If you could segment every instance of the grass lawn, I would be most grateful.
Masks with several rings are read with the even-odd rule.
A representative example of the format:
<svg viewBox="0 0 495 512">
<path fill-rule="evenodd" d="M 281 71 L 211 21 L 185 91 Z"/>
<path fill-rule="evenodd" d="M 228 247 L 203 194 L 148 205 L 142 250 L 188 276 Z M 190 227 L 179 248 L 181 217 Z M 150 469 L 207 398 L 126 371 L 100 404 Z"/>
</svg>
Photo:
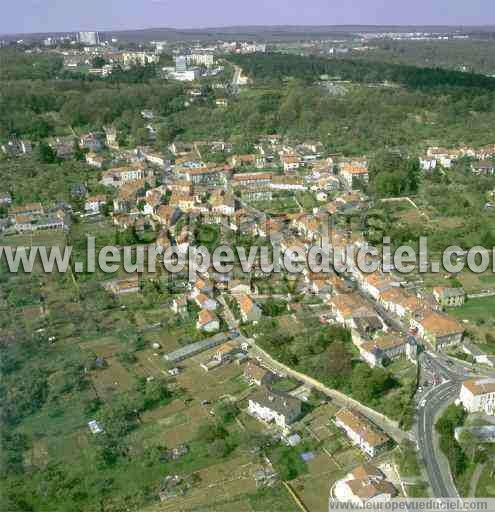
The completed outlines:
<svg viewBox="0 0 495 512">
<path fill-rule="evenodd" d="M 296 197 L 298 201 L 305 210 L 310 210 L 311 212 L 313 208 L 318 207 L 319 203 L 318 202 L 312 193 L 308 192 L 301 192 L 296 195 Z"/>
<path fill-rule="evenodd" d="M 206 224 L 200 226 L 195 234 L 196 240 L 199 246 L 205 246 L 210 250 L 214 250 L 218 246 L 220 238 L 220 227 L 216 225 L 210 225 Z"/>
<path fill-rule="evenodd" d="M 250 495 L 248 498 L 251 508 L 255 512 L 265 512 L 269 510 L 271 512 L 299 512 L 299 508 L 292 499 L 284 486 L 280 484 L 272 488 L 261 489 L 254 494 Z"/>
<path fill-rule="evenodd" d="M 495 286 L 495 275 L 492 273 L 488 274 L 479 276 L 479 279 L 482 283 L 487 285 L 488 286 Z"/>
<path fill-rule="evenodd" d="M 449 309 L 449 313 L 460 319 L 466 319 L 471 321 L 482 320 L 486 320 L 492 317 L 495 310 L 495 296 L 490 297 L 485 297 L 483 298 L 469 299 L 463 306 L 456 308 Z"/>
<path fill-rule="evenodd" d="M 484 469 L 482 473 L 478 482 L 475 495 L 480 498 L 495 498 L 495 481 L 493 478 L 491 469 L 489 464 L 487 464 Z"/>
<path fill-rule="evenodd" d="M 301 211 L 297 203 L 293 197 L 288 197 L 286 198 L 273 198 L 272 201 L 260 201 L 252 202 L 251 205 L 259 210 L 274 214 L 291 213 L 297 213 Z"/>
<path fill-rule="evenodd" d="M 292 379 L 285 377 L 286 378 L 281 378 L 277 380 L 273 383 L 271 387 L 277 391 L 285 392 L 289 392 L 293 390 L 299 386 L 298 382 Z"/>
</svg>

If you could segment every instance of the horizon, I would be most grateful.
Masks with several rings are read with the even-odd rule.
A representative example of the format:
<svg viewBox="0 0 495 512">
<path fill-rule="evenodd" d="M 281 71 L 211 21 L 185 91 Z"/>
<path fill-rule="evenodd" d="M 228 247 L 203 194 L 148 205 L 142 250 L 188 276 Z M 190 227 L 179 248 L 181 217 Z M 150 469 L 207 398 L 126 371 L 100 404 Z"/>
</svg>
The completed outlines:
<svg viewBox="0 0 495 512">
<path fill-rule="evenodd" d="M 140 30 L 191 30 L 222 29 L 236 27 L 341 27 L 352 26 L 375 27 L 485 27 L 495 25 L 495 5 L 490 0 L 474 0 L 468 4 L 461 0 L 437 0 L 433 6 L 429 0 L 417 0 L 413 5 L 406 1 L 380 0 L 354 0 L 351 4 L 329 5 L 323 0 L 312 0 L 302 7 L 291 0 L 274 0 L 268 5 L 262 0 L 252 0 L 249 5 L 238 5 L 234 7 L 226 0 L 213 0 L 206 4 L 198 4 L 192 0 L 184 0 L 179 7 L 168 0 L 144 0 L 139 6 L 132 0 L 87 0 L 84 4 L 71 0 L 62 1 L 58 0 L 19 0 L 14 4 L 6 4 L 0 24 L 0 34 L 4 35 L 76 32 L 81 31 L 116 32 Z"/>
<path fill-rule="evenodd" d="M 383 28 L 396 29 L 413 28 L 430 29 L 434 28 L 457 29 L 464 29 L 468 28 L 481 29 L 495 29 L 495 21 L 494 23 L 476 24 L 358 24 L 360 23 L 332 24 L 325 25 L 319 24 L 237 24 L 210 26 L 184 27 L 162 26 L 154 26 L 132 27 L 113 29 L 95 29 L 88 27 L 75 28 L 70 30 L 33 31 L 29 32 L 0 32 L 0 36 L 57 34 L 74 33 L 88 31 L 92 31 L 100 33 L 110 33 L 129 32 L 166 30 L 180 32 L 185 31 L 189 32 L 211 30 L 240 29 L 253 28 L 260 29 L 265 28 L 269 29 L 274 28 L 281 29 L 304 28 L 321 28 L 326 29 L 337 28 Z"/>
</svg>

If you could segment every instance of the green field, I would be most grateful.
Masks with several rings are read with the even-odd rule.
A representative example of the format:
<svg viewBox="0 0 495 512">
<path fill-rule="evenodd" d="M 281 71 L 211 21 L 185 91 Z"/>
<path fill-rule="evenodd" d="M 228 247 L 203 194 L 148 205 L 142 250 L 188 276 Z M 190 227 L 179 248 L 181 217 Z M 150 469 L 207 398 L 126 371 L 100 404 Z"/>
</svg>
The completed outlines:
<svg viewBox="0 0 495 512">
<path fill-rule="evenodd" d="M 449 309 L 449 313 L 460 319 L 466 319 L 470 321 L 485 320 L 483 321 L 493 320 L 495 309 L 495 295 L 490 297 L 468 299 L 463 306 Z"/>
</svg>

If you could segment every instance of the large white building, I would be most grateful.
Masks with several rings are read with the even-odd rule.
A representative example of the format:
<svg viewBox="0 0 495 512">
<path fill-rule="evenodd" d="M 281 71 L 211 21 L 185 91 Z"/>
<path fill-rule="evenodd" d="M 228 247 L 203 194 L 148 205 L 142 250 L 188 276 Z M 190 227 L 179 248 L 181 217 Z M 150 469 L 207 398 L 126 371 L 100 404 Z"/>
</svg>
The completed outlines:
<svg viewBox="0 0 495 512">
<path fill-rule="evenodd" d="M 119 187 L 131 181 L 139 180 L 144 178 L 144 168 L 138 164 L 134 166 L 128 166 L 117 168 L 113 168 L 103 173 L 101 181 L 103 185 L 110 186 L 114 186 Z"/>
<path fill-rule="evenodd" d="M 215 58 L 213 54 L 210 53 L 194 52 L 191 54 L 186 56 L 187 62 L 188 64 L 199 65 L 204 66 L 208 68 L 213 67 L 215 63 Z"/>
<path fill-rule="evenodd" d="M 459 398 L 462 404 L 468 412 L 472 413 L 477 412 L 483 412 L 490 415 L 495 415 L 495 379 L 491 378 L 477 378 L 464 381 L 460 393 Z"/>
<path fill-rule="evenodd" d="M 99 36 L 98 32 L 92 31 L 81 31 L 83 32 L 79 32 L 79 42 L 82 44 L 95 46 L 99 44 Z"/>
<path fill-rule="evenodd" d="M 147 52 L 124 52 L 122 56 L 124 66 L 145 66 L 149 64 L 158 64 L 160 56 Z"/>
<path fill-rule="evenodd" d="M 188 57 L 180 55 L 182 56 L 177 56 L 175 59 L 175 70 L 177 73 L 181 73 L 186 72 L 188 68 L 187 63 L 187 58 Z"/>
<path fill-rule="evenodd" d="M 248 412 L 254 416 L 268 423 L 274 422 L 280 428 L 285 429 L 299 417 L 301 413 L 301 402 L 297 399 L 289 395 L 264 388 L 261 388 L 259 391 L 249 397 Z"/>
</svg>

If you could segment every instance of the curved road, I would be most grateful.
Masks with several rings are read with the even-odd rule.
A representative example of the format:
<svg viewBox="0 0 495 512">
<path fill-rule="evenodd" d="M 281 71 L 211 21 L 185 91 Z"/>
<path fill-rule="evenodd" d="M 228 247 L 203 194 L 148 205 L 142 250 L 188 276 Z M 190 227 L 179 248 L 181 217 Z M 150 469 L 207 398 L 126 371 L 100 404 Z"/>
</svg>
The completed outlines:
<svg viewBox="0 0 495 512">
<path fill-rule="evenodd" d="M 448 381 L 433 389 L 430 396 L 421 402 L 418 411 L 418 446 L 423 459 L 428 477 L 432 490 L 434 496 L 438 498 L 447 497 L 455 498 L 459 496 L 456 488 L 453 482 L 448 465 L 441 461 L 441 456 L 435 448 L 434 438 L 435 420 L 438 413 L 457 398 L 460 388 L 460 384 L 456 382 Z"/>
<path fill-rule="evenodd" d="M 460 498 L 458 492 L 453 481 L 449 466 L 444 457 L 435 445 L 435 421 L 439 413 L 458 398 L 463 379 L 473 376 L 472 371 L 461 363 L 455 363 L 442 356 L 425 353 L 421 357 L 422 368 L 432 371 L 444 379 L 443 383 L 433 388 L 421 397 L 417 412 L 417 437 L 418 447 L 425 465 L 427 474 L 434 497 Z"/>
</svg>

